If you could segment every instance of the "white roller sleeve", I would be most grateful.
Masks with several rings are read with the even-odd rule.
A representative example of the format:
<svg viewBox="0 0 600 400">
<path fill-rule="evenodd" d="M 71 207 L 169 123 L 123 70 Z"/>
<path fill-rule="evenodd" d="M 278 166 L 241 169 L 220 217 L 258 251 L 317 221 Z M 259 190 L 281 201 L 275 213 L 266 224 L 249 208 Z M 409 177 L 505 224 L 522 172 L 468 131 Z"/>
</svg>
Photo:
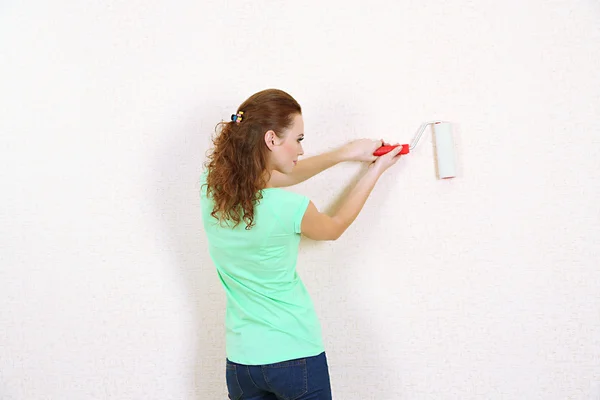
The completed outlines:
<svg viewBox="0 0 600 400">
<path fill-rule="evenodd" d="M 437 123 L 433 125 L 434 129 L 436 153 L 438 172 L 439 178 L 442 179 L 452 178 L 456 176 L 454 145 L 452 133 L 452 127 L 451 123 Z"/>
</svg>

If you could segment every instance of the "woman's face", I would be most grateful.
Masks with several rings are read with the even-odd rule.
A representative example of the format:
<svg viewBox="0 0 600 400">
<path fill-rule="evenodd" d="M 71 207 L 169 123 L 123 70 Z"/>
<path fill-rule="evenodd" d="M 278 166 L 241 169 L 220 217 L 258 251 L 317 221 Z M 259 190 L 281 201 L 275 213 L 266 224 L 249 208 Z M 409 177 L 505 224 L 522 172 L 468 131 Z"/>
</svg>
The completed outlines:
<svg viewBox="0 0 600 400">
<path fill-rule="evenodd" d="M 270 160 L 271 168 L 285 174 L 290 173 L 293 169 L 297 162 L 299 157 L 304 154 L 301 142 L 304 137 L 304 126 L 302 116 L 301 114 L 295 114 L 291 127 L 285 131 L 283 138 L 279 138 L 275 135 L 273 135 L 270 148 L 272 150 Z"/>
</svg>

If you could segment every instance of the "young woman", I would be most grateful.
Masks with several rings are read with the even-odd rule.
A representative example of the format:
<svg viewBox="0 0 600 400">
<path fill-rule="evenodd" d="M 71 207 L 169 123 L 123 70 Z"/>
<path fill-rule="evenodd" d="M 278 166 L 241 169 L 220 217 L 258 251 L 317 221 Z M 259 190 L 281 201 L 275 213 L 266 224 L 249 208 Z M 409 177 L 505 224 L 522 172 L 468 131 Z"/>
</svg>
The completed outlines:
<svg viewBox="0 0 600 400">
<path fill-rule="evenodd" d="M 319 323 L 312 301 L 296 271 L 298 248 L 301 234 L 313 240 L 337 240 L 357 217 L 380 176 L 399 159 L 401 146 L 380 157 L 373 156 L 374 151 L 384 143 L 380 140 L 363 139 L 350 142 L 335 150 L 302 160 L 304 131 L 301 107 L 290 95 L 280 90 L 271 89 L 256 93 L 243 102 L 229 122 L 222 123 L 201 179 L 201 204 L 203 221 L 209 244 L 209 251 L 226 294 L 226 381 L 230 400 L 285 400 L 332 399 L 329 372 Z M 334 215 L 322 214 L 307 197 L 280 188 L 299 183 L 342 161 L 360 161 L 370 163 L 369 167 Z"/>
</svg>

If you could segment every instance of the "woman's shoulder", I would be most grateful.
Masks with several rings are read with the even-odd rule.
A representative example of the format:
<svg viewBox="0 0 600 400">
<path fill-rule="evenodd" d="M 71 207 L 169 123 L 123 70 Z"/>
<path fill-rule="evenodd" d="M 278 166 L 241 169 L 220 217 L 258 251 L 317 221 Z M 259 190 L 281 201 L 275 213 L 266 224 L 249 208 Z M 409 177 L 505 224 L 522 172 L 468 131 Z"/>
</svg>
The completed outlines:
<svg viewBox="0 0 600 400">
<path fill-rule="evenodd" d="M 304 195 L 295 191 L 288 189 L 280 187 L 272 187 L 266 188 L 261 190 L 263 197 L 267 197 L 278 200 L 283 201 L 288 201 L 292 202 L 303 201 L 308 198 Z"/>
<path fill-rule="evenodd" d="M 258 202 L 260 204 L 279 216 L 288 216 L 295 219 L 302 216 L 310 203 L 309 197 L 291 190 L 280 188 L 269 188 L 266 190 L 263 189 L 263 199 Z"/>
</svg>

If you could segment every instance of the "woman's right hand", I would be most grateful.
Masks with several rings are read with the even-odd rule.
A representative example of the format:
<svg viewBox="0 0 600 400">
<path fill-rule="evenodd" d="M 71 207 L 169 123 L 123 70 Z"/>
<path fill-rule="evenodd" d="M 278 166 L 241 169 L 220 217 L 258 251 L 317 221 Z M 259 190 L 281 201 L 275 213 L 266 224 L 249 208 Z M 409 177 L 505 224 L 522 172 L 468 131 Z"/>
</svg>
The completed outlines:
<svg viewBox="0 0 600 400">
<path fill-rule="evenodd" d="M 387 153 L 378 157 L 374 162 L 370 164 L 369 168 L 375 169 L 380 175 L 397 162 L 401 157 L 400 151 L 402 150 L 402 146 L 396 144 L 397 147 L 393 149 Z M 384 143 L 385 146 L 390 144 Z"/>
</svg>

